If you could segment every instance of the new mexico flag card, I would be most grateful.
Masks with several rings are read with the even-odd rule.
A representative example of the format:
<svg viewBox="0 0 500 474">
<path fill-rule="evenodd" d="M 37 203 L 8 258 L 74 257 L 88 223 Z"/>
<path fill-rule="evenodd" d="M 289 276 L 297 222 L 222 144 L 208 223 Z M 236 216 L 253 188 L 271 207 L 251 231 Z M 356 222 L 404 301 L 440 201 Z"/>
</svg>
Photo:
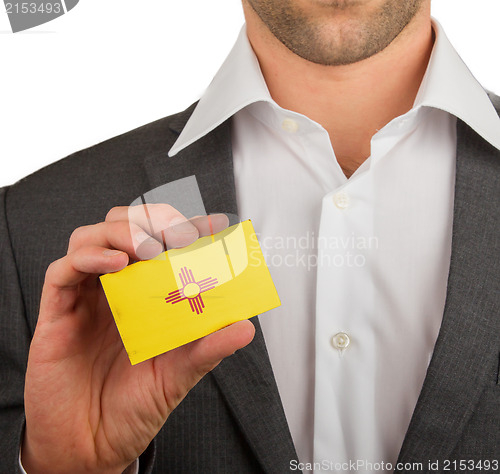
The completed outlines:
<svg viewBox="0 0 500 474">
<path fill-rule="evenodd" d="M 170 250 L 151 260 L 135 263 L 118 272 L 104 275 L 100 279 L 124 345 L 132 364 L 136 364 L 216 331 L 237 321 L 249 318 L 281 305 L 251 222 L 247 220 L 209 237 L 203 237 L 188 247 Z"/>
</svg>

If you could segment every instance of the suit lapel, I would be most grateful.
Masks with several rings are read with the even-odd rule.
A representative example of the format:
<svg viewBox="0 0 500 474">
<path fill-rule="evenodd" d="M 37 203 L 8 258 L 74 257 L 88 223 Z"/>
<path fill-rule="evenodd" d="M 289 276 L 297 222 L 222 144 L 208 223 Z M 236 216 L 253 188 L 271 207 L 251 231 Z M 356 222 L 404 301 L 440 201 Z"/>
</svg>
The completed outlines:
<svg viewBox="0 0 500 474">
<path fill-rule="evenodd" d="M 256 334 L 252 343 L 229 358 L 225 359 L 211 374 L 215 379 L 240 428 L 265 472 L 272 473 L 281 473 L 289 470 L 290 460 L 297 458 L 268 356 L 258 318 L 251 319 L 256 328 Z M 232 157 L 230 121 L 227 121 L 215 130 L 172 157 L 168 157 L 168 149 L 161 153 L 150 156 L 144 161 L 151 189 L 187 176 L 195 175 L 207 213 L 222 212 L 237 215 L 237 209 Z M 192 107 L 171 122 L 170 127 L 175 134 L 179 134 L 192 111 Z"/>
<path fill-rule="evenodd" d="M 498 363 L 498 323 L 494 320 L 498 317 L 497 294 L 492 289 L 498 286 L 496 271 L 498 221 L 494 217 L 498 212 L 498 179 L 496 175 L 500 158 L 500 152 L 483 140 L 463 122 L 459 121 L 457 128 L 458 133 L 455 195 L 451 261 L 448 282 L 448 290 L 442 325 L 419 399 L 400 453 L 399 462 L 418 462 L 424 460 L 442 460 L 450 457 L 488 381 L 488 374 L 493 374 Z"/>
<path fill-rule="evenodd" d="M 168 148 L 161 152 L 147 157 L 145 161 L 145 166 L 151 189 L 185 177 L 195 175 L 207 213 L 224 212 L 237 215 L 237 210 L 232 156 L 230 123 L 226 122 L 211 133 L 202 138 L 172 157 L 168 157 Z M 178 116 L 170 125 L 175 139 L 192 111 L 193 106 Z"/>
<path fill-rule="evenodd" d="M 265 472 L 279 474 L 290 471 L 290 461 L 298 459 L 289 430 L 265 345 L 258 318 L 256 317 L 251 320 L 256 325 L 256 335 L 253 342 L 247 347 L 224 361 L 212 372 L 225 398 L 249 443 Z"/>
</svg>

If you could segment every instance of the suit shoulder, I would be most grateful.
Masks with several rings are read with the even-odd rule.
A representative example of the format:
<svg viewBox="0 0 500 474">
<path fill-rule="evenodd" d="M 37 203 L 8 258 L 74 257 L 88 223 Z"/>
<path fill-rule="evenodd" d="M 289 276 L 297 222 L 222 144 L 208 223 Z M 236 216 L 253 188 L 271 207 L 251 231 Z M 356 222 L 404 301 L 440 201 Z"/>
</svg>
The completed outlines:
<svg viewBox="0 0 500 474">
<path fill-rule="evenodd" d="M 23 196 L 28 196 L 31 202 L 41 199 L 45 201 L 49 195 L 54 198 L 76 194 L 82 195 L 85 189 L 94 192 L 110 191 L 113 184 L 119 182 L 121 187 L 127 186 L 141 179 L 143 172 L 143 162 L 146 157 L 156 154 L 167 153 L 178 137 L 178 130 L 182 129 L 194 108 L 195 103 L 183 112 L 160 119 L 85 149 L 76 152 L 33 173 L 7 188 L 10 197 L 23 200 Z"/>
<path fill-rule="evenodd" d="M 95 172 L 99 171 L 92 166 L 96 165 L 109 167 L 118 164 L 122 167 L 130 164 L 134 161 L 153 154 L 168 151 L 177 138 L 178 134 L 177 130 L 182 128 L 192 112 L 196 104 L 192 104 L 188 109 L 181 112 L 152 122 L 74 153 L 64 158 L 46 166 L 15 183 L 12 187 L 27 185 L 44 177 L 52 175 L 56 177 L 62 173 L 67 172 L 69 168 L 82 172 L 89 171 Z"/>
<path fill-rule="evenodd" d="M 180 113 L 166 117 L 72 154 L 39 170 L 4 189 L 5 209 L 11 223 L 23 223 L 28 220 L 34 224 L 43 221 L 45 226 L 48 216 L 53 224 L 64 228 L 74 228 L 85 223 L 93 223 L 102 220 L 110 208 L 119 205 L 127 205 L 144 192 L 149 184 L 143 160 L 152 155 L 167 154 L 193 110 L 194 105 Z"/>
</svg>

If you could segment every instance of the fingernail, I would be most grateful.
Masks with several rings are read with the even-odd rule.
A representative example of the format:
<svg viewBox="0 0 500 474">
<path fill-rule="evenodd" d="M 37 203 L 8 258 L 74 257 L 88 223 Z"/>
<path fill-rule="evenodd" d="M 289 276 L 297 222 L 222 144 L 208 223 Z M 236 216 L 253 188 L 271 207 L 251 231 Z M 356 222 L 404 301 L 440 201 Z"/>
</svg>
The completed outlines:
<svg viewBox="0 0 500 474">
<path fill-rule="evenodd" d="M 196 228 L 189 221 L 184 218 L 180 217 L 176 217 L 170 221 L 170 227 L 172 228 L 173 232 L 180 234 L 192 234 L 196 232 Z"/>
<path fill-rule="evenodd" d="M 123 253 L 122 251 L 116 250 L 115 250 L 108 249 L 103 251 L 103 255 L 110 257 L 113 256 Z"/>
</svg>

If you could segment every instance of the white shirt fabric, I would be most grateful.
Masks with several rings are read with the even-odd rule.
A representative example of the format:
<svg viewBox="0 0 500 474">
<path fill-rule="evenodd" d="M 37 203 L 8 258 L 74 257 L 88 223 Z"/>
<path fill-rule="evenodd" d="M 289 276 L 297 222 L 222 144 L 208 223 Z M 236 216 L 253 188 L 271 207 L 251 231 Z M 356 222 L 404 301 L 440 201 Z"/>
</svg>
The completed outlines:
<svg viewBox="0 0 500 474">
<path fill-rule="evenodd" d="M 343 174 L 324 128 L 306 117 L 279 107 L 271 98 L 244 28 L 232 51 L 200 101 L 169 155 L 174 155 L 233 116 L 233 152 L 239 217 L 252 219 L 283 305 L 259 317 L 290 430 L 304 472 L 344 472 L 348 461 L 356 462 L 357 472 L 370 472 L 376 468 L 366 463 L 395 463 L 428 368 L 442 319 L 450 260 L 456 149 L 456 117 L 464 121 L 491 144 L 500 149 L 500 121 L 488 97 L 460 59 L 437 22 L 433 21 L 436 39 L 430 62 L 412 111 L 392 121 L 372 137 L 370 158 L 348 179 Z"/>
</svg>

